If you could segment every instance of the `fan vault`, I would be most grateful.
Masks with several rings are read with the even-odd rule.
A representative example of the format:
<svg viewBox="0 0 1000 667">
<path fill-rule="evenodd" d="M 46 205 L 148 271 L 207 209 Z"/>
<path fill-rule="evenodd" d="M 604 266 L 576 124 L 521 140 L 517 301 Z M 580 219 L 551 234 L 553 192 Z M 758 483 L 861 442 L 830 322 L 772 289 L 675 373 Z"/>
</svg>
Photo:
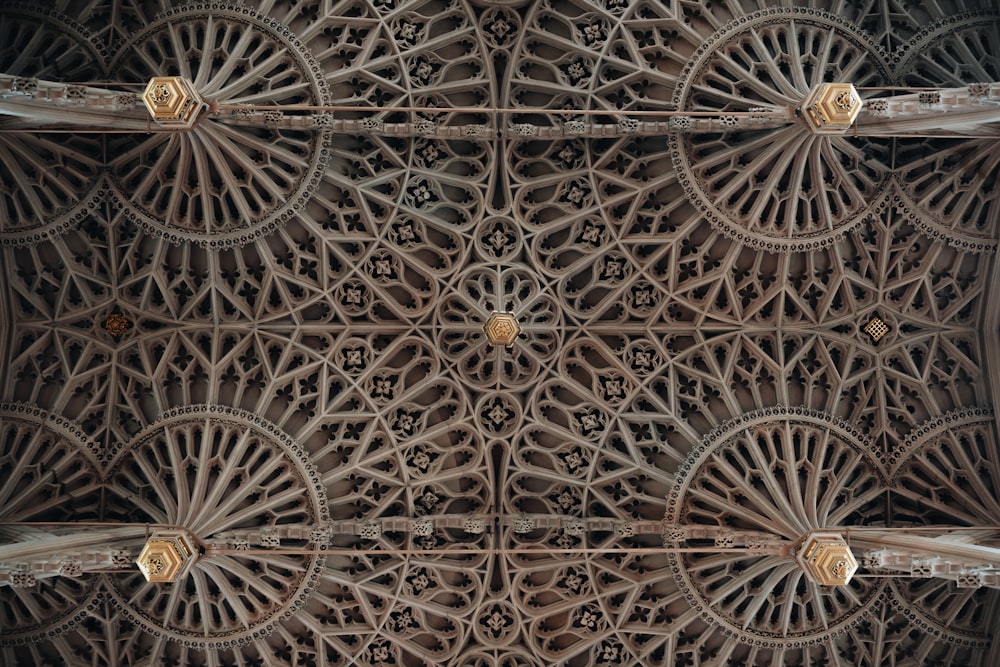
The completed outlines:
<svg viewBox="0 0 1000 667">
<path fill-rule="evenodd" d="M 1000 15 L 991 2 L 696 2 L 684 0 L 274 0 L 214 2 L 63 0 L 0 5 L 0 93 L 31 98 L 39 115 L 0 115 L 0 333 L 0 662 L 11 665 L 996 665 L 997 562 L 905 550 L 895 533 L 995 549 L 998 543 L 1000 463 L 993 406 L 998 367 L 996 263 L 1000 146 L 994 121 L 946 137 L 941 131 L 820 134 L 774 110 L 797 107 L 823 82 L 853 83 L 863 101 L 916 89 L 960 89 L 988 101 L 1000 79 Z M 153 76 L 182 76 L 215 110 L 188 130 L 164 131 L 142 114 L 141 90 Z M 177 583 L 148 582 L 132 563 L 152 525 L 180 527 L 204 552 Z M 847 586 L 818 586 L 788 549 L 816 530 L 846 535 L 860 567 Z M 115 90 L 116 121 L 84 113 L 73 127 L 38 100 L 83 113 L 93 89 Z"/>
</svg>

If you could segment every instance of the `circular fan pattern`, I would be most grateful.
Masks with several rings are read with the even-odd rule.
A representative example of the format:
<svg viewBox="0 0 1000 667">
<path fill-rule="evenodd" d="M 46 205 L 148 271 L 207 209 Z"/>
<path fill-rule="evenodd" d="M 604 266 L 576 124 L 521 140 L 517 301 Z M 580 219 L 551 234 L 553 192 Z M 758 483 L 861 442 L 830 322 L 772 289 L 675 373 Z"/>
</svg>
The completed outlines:
<svg viewBox="0 0 1000 667">
<path fill-rule="evenodd" d="M 1000 459 L 997 455 L 994 436 L 995 418 L 988 410 L 967 408 L 952 411 L 922 424 L 911 433 L 894 457 L 894 508 L 899 520 L 918 525 L 995 526 L 1000 518 L 1000 503 L 997 499 L 1000 486 Z M 960 588 L 951 580 L 932 578 L 902 578 L 894 582 L 900 610 L 926 633 L 949 642 L 986 647 L 990 633 L 989 618 L 997 604 L 998 592 L 990 588 Z"/>
<path fill-rule="evenodd" d="M 897 166 L 902 208 L 928 234 L 964 250 L 979 252 L 995 248 L 1000 214 L 999 192 L 1000 172 L 1000 148 L 995 141 L 928 136 L 900 139 L 897 150 Z M 914 87 L 969 87 L 975 96 L 975 85 L 1000 80 L 1000 19 L 995 11 L 956 14 L 926 26 L 910 42 L 898 67 L 902 84 Z"/>
<path fill-rule="evenodd" d="M 112 141 L 110 168 L 119 198 L 130 218 L 147 230 L 176 242 L 192 241 L 215 249 L 242 245 L 280 226 L 298 214 L 318 185 L 328 160 L 328 135 L 322 130 L 294 130 L 277 126 L 249 127 L 203 117 L 191 131 L 127 135 Z M 112 62 L 112 70 L 121 80 L 143 82 L 154 76 L 182 76 L 191 82 L 205 100 L 238 105 L 323 104 L 329 95 L 318 65 L 287 27 L 243 7 L 208 11 L 204 5 L 192 5 L 170 11 L 131 38 Z"/>
<path fill-rule="evenodd" d="M 809 532 L 857 525 L 878 518 L 884 484 L 863 445 L 865 438 L 858 430 L 825 414 L 804 409 L 778 408 L 745 415 L 725 424 L 709 435 L 681 468 L 668 500 L 667 523 L 759 532 L 777 542 L 792 544 Z M 849 585 L 827 588 L 811 582 L 792 558 L 720 549 L 712 553 L 693 553 L 674 556 L 676 578 L 693 606 L 727 633 L 753 645 L 809 645 L 846 630 L 867 612 L 868 604 L 882 587 L 871 579 L 853 578 Z"/>
<path fill-rule="evenodd" d="M 103 196 L 101 140 L 93 135 L 79 135 L 0 132 L 0 245 L 25 245 L 58 235 L 82 221 Z M 102 63 L 80 27 L 63 17 L 43 16 L 38 11 L 38 7 L 27 3 L 5 3 L 0 18 L 0 71 L 9 75 L 26 77 L 19 86 L 30 95 L 36 79 L 49 80 L 89 81 L 102 79 Z"/>
<path fill-rule="evenodd" d="M 20 404 L 0 404 L 0 521 L 64 521 L 93 519 L 96 515 L 100 493 L 99 476 L 87 452 L 87 438 L 79 426 L 55 415 Z M 40 637 L 61 634 L 84 618 L 87 601 L 94 593 L 97 580 L 91 577 L 82 578 L 60 576 L 40 579 L 33 588 L 0 587 L 0 645 L 37 642 Z"/>
<path fill-rule="evenodd" d="M 772 251 L 808 250 L 828 245 L 862 221 L 882 193 L 890 171 L 887 143 L 856 137 L 815 135 L 800 121 L 775 129 L 742 129 L 713 133 L 689 133 L 673 139 L 675 168 L 688 196 L 700 206 L 711 223 L 730 237 L 757 248 Z M 706 42 L 687 65 L 675 93 L 676 109 L 689 111 L 738 112 L 798 107 L 816 85 L 826 82 L 849 82 L 858 87 L 883 85 L 888 78 L 879 53 L 869 38 L 845 21 L 819 11 L 787 9 L 760 11 L 731 23 Z"/>
<path fill-rule="evenodd" d="M 310 540 L 289 537 L 281 532 L 284 526 L 317 526 L 329 518 L 325 491 L 316 471 L 301 448 L 270 423 L 247 412 L 224 408 L 196 406 L 173 410 L 137 436 L 113 464 L 109 476 L 112 491 L 123 511 L 156 524 L 182 527 L 202 542 L 223 542 L 232 547 L 241 544 L 233 532 L 275 536 L 267 545 L 286 549 L 306 548 Z M 233 646 L 268 634 L 275 623 L 292 615 L 304 603 L 323 571 L 325 558 L 317 555 L 263 554 L 257 546 L 243 544 L 254 550 L 246 555 L 202 555 L 182 582 L 169 586 L 147 582 L 138 572 L 113 578 L 114 596 L 127 614 L 149 631 L 189 646 Z"/>
</svg>

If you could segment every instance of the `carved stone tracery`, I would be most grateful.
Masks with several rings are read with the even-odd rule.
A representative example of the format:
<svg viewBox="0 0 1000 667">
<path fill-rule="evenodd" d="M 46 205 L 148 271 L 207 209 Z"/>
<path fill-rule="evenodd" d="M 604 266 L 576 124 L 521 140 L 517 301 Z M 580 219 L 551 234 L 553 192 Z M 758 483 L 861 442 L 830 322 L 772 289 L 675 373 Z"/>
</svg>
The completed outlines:
<svg viewBox="0 0 1000 667">
<path fill-rule="evenodd" d="M 142 2 L 63 4 L 76 18 L 17 4 L 0 21 L 0 57 L 25 96 L 53 82 L 187 75 L 201 95 L 235 107 L 201 120 L 190 136 L 2 134 L 9 156 L 0 231 L 3 248 L 2 394 L 77 422 L 73 437 L 55 437 L 42 419 L 3 416 L 3 433 L 31 425 L 19 441 L 64 487 L 42 484 L 13 504 L 69 519 L 90 516 L 189 523 L 217 556 L 200 560 L 182 589 L 151 587 L 136 573 L 41 579 L 3 594 L 49 600 L 51 615 L 7 611 L 0 661 L 132 664 L 637 664 L 975 664 L 986 659 L 996 597 L 929 578 L 884 586 L 863 575 L 841 590 L 816 591 L 781 553 L 807 532 L 866 523 L 996 522 L 995 494 L 975 492 L 969 471 L 993 470 L 991 419 L 955 417 L 990 400 L 985 317 L 996 238 L 995 147 L 932 138 L 889 140 L 807 136 L 802 124 L 775 121 L 821 81 L 959 88 L 998 79 L 996 17 L 939 3 L 843 5 L 837 17 L 817 7 L 704 2 L 376 0 L 372 3 L 210 2 L 165 9 Z M 490 344 L 483 328 L 494 311 L 512 313 L 521 329 L 513 347 Z M 356 106 L 345 112 L 240 109 L 275 102 Z M 863 329 L 877 315 L 890 330 L 875 344 Z M 131 323 L 119 336 L 104 325 L 115 312 Z M 667 555 L 664 546 L 704 546 L 706 553 Z M 684 111 L 652 121 L 628 111 Z M 114 564 L 128 568 L 135 554 L 119 550 Z M 330 555 L 267 553 L 311 547 Z M 720 112 L 707 127 L 696 110 Z M 235 505 L 208 497 L 217 486 Z"/>
<path fill-rule="evenodd" d="M 815 531 L 835 532 L 845 527 L 880 521 L 882 511 L 879 502 L 884 489 L 876 464 L 868 457 L 863 437 L 855 429 L 817 412 L 778 409 L 761 414 L 751 414 L 719 428 L 704 441 L 683 469 L 667 503 L 668 522 L 759 530 L 792 544 Z M 756 645 L 778 637 L 784 646 L 807 645 L 829 634 L 849 631 L 866 612 L 867 602 L 882 588 L 876 581 L 853 579 L 845 586 L 827 588 L 812 580 L 797 562 L 787 558 L 720 551 L 714 554 L 693 554 L 673 557 L 678 581 L 696 607 L 723 626 L 726 632 Z"/>
<path fill-rule="evenodd" d="M 218 249 L 243 244 L 284 224 L 295 215 L 317 186 L 329 157 L 326 134 L 283 130 L 261 133 L 203 121 L 188 134 L 156 134 L 140 138 L 126 137 L 113 142 L 109 167 L 121 201 L 131 219 L 151 232 L 175 241 L 192 241 Z M 193 5 L 173 10 L 130 38 L 111 64 L 111 70 L 124 79 L 146 80 L 163 71 L 187 79 L 205 100 L 265 104 L 323 104 L 327 98 L 327 86 L 311 56 L 283 26 L 245 9 L 221 11 L 214 9 L 210 18 L 202 5 Z M 150 177 L 149 165 L 157 176 Z M 181 44 L 190 45 L 178 52 Z"/>
<path fill-rule="evenodd" d="M 770 251 L 817 248 L 835 242 L 844 232 L 861 223 L 883 192 L 890 168 L 885 145 L 873 140 L 811 135 L 804 125 L 794 124 L 780 129 L 685 137 L 674 144 L 675 164 L 682 183 L 715 227 L 741 242 Z M 678 108 L 702 111 L 744 110 L 752 106 L 798 105 L 821 83 L 832 80 L 860 87 L 885 85 L 889 72 L 875 47 L 864 34 L 838 18 L 813 11 L 790 10 L 784 15 L 767 10 L 745 17 L 725 28 L 690 59 L 673 99 Z"/>
<path fill-rule="evenodd" d="M 242 412 L 208 407 L 176 410 L 139 435 L 113 463 L 108 475 L 117 496 L 114 510 L 128 516 L 142 515 L 148 522 L 181 528 L 200 541 L 210 541 L 214 535 L 231 529 L 292 523 L 317 524 L 328 518 L 327 500 L 318 475 L 300 448 L 269 423 Z M 233 646 L 263 635 L 261 631 L 292 615 L 305 601 L 323 569 L 323 559 L 316 555 L 224 555 L 198 559 L 178 585 L 164 587 L 136 573 L 114 577 L 114 598 L 135 621 L 155 633 L 163 633 L 188 646 Z"/>
</svg>

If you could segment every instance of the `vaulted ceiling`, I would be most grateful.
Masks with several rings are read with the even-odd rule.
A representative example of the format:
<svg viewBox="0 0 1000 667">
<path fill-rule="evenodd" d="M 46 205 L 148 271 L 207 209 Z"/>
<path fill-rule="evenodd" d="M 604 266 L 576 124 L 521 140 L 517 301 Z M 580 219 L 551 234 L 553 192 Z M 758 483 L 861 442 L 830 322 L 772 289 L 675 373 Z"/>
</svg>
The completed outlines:
<svg viewBox="0 0 1000 667">
<path fill-rule="evenodd" d="M 818 82 L 850 81 L 868 98 L 894 86 L 952 88 L 1000 80 L 1000 16 L 992 2 L 719 2 L 615 0 L 352 0 L 173 3 L 135 0 L 57 0 L 0 4 L 0 72 L 24 79 L 117 89 L 128 107 L 153 75 L 183 75 L 207 101 L 273 107 L 255 123 L 252 109 L 221 111 L 188 132 L 95 132 L 54 124 L 28 132 L 22 119 L 0 121 L 0 401 L 0 535 L 15 540 L 19 522 L 53 522 L 51 534 L 109 530 L 132 523 L 184 527 L 206 545 L 206 553 L 178 584 L 148 583 L 131 564 L 133 544 L 115 568 L 73 576 L 73 552 L 0 565 L 6 575 L 45 566 L 65 574 L 0 587 L 0 662 L 6 665 L 990 665 L 997 589 L 879 568 L 869 559 L 848 586 L 818 587 L 783 549 L 811 531 L 941 526 L 992 528 L 1000 523 L 1000 455 L 993 409 L 998 362 L 996 283 L 1000 141 L 986 138 L 818 136 L 801 124 L 694 131 L 691 116 L 642 114 L 655 111 L 713 112 L 717 117 L 798 105 Z M 483 328 L 496 312 L 512 314 L 520 331 L 511 345 L 491 344 Z M 876 316 L 889 330 L 878 342 L 864 329 Z M 108 325 L 111 314 L 125 316 L 124 332 Z"/>
</svg>

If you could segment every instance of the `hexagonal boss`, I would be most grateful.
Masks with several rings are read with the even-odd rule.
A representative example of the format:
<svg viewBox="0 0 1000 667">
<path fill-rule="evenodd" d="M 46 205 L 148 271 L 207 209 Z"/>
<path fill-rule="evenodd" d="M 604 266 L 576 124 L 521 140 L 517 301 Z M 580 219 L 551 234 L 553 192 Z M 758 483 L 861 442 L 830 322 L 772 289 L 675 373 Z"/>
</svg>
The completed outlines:
<svg viewBox="0 0 1000 667">
<path fill-rule="evenodd" d="M 493 311 L 484 326 L 483 329 L 490 343 L 494 345 L 504 345 L 508 347 L 512 347 L 517 337 L 521 333 L 521 329 L 513 313 Z"/>
<path fill-rule="evenodd" d="M 863 103 L 855 87 L 849 83 L 823 83 L 815 87 L 800 107 L 804 120 L 813 132 L 819 134 L 843 134 L 853 125 L 861 111 Z"/>
<path fill-rule="evenodd" d="M 824 586 L 847 585 L 858 568 L 858 564 L 844 538 L 836 533 L 811 533 L 805 540 L 802 547 L 795 556 L 797 561 L 812 581 Z"/>
<path fill-rule="evenodd" d="M 190 537 L 180 531 L 157 531 L 148 539 L 136 560 L 137 565 L 148 582 L 174 582 L 186 570 L 188 565 L 195 560 L 194 551 Z"/>
<path fill-rule="evenodd" d="M 202 105 L 201 99 L 191 83 L 178 76 L 156 77 L 151 78 L 142 96 L 142 100 L 153 118 L 159 125 L 188 129 L 194 125 Z"/>
</svg>

